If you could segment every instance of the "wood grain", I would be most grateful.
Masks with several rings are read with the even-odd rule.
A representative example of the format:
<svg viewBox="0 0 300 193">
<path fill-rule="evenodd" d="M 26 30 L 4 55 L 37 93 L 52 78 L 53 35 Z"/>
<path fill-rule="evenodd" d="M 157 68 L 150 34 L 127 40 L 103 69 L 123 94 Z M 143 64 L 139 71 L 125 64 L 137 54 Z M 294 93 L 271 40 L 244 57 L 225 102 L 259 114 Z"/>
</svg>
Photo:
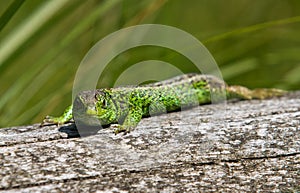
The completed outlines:
<svg viewBox="0 0 300 193">
<path fill-rule="evenodd" d="M 113 133 L 114 125 L 108 128 L 96 130 L 80 127 L 76 130 L 75 125 L 71 123 L 58 127 L 54 125 L 50 126 L 39 127 L 39 124 L 0 129 L 0 192 L 76 192 L 81 191 L 92 192 L 97 190 L 108 191 L 151 192 L 155 191 L 166 192 L 247 192 L 262 191 L 293 192 L 300 191 L 300 92 L 292 92 L 283 97 L 266 100 L 238 101 L 232 101 L 225 103 L 205 105 L 187 110 L 145 118 L 141 122 L 136 130 L 126 135 Z"/>
</svg>

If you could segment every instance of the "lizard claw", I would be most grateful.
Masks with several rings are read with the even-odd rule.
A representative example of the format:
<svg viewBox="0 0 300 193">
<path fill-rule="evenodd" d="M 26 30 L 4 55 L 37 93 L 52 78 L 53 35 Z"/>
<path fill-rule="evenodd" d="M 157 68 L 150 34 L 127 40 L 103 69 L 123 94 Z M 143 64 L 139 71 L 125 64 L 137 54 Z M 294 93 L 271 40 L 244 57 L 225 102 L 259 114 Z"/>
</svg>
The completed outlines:
<svg viewBox="0 0 300 193">
<path fill-rule="evenodd" d="M 127 127 L 122 125 L 118 125 L 116 129 L 114 131 L 115 135 L 116 135 L 122 132 L 125 136 L 127 134 L 134 129 L 132 128 L 134 127 Z"/>
<path fill-rule="evenodd" d="M 73 119 L 69 120 L 67 120 L 61 117 L 57 117 L 49 116 L 47 115 L 43 120 L 41 124 L 40 123 L 40 127 L 48 125 L 55 125 L 60 126 L 71 121 L 71 123 Z"/>
<path fill-rule="evenodd" d="M 43 120 L 41 124 L 40 123 L 40 127 L 47 125 L 59 125 L 59 122 L 55 120 L 55 117 L 49 116 L 47 115 Z"/>
</svg>

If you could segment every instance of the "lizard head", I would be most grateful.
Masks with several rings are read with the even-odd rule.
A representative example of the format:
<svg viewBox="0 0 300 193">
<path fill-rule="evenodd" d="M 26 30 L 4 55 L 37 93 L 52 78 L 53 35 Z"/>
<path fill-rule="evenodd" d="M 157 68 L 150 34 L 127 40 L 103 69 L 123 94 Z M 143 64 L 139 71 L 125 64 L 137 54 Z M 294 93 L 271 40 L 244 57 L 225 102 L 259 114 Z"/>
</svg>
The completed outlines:
<svg viewBox="0 0 300 193">
<path fill-rule="evenodd" d="M 73 108 L 73 113 L 76 123 L 77 121 L 83 124 L 92 126 L 107 125 L 116 121 L 117 117 L 116 108 L 110 96 L 109 91 L 108 89 L 100 89 L 102 90 L 84 91 L 80 92 L 77 96 L 74 101 Z"/>
</svg>

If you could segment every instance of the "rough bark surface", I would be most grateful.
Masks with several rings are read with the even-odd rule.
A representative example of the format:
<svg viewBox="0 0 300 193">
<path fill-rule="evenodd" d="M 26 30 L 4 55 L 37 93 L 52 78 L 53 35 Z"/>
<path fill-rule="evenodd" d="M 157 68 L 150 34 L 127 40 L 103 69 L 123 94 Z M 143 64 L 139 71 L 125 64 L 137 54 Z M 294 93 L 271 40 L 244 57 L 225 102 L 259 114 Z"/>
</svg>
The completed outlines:
<svg viewBox="0 0 300 193">
<path fill-rule="evenodd" d="M 108 191 L 151 192 L 155 191 L 168 192 L 253 192 L 257 191 L 268 192 L 295 192 L 300 191 L 300 92 L 294 92 L 283 97 L 266 100 L 238 101 L 200 106 L 188 110 L 155 116 L 143 119 L 136 130 L 126 135 L 113 133 L 113 126 L 93 132 L 86 132 L 87 128 L 80 127 L 77 132 L 72 123 L 61 126 L 49 126 L 39 127 L 40 124 L 0 129 L 0 192 L 93 192 L 97 190 Z M 78 131 L 81 136 L 86 137 L 78 137 Z"/>
</svg>

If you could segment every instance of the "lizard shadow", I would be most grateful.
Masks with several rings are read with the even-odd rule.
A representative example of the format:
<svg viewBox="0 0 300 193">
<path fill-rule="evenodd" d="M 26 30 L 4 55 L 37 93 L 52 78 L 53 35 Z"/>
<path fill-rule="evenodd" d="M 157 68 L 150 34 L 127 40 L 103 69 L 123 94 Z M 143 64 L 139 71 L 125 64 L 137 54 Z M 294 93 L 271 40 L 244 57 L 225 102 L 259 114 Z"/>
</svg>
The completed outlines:
<svg viewBox="0 0 300 193">
<path fill-rule="evenodd" d="M 60 131 L 58 132 L 62 132 L 67 134 L 67 138 L 75 138 L 86 137 L 94 135 L 96 135 L 99 130 L 109 127 L 109 125 L 103 126 L 102 127 L 96 126 L 92 126 L 84 125 L 84 130 L 81 129 L 79 132 L 78 129 L 75 123 L 71 123 L 71 124 L 61 126 L 58 130 Z"/>
</svg>

